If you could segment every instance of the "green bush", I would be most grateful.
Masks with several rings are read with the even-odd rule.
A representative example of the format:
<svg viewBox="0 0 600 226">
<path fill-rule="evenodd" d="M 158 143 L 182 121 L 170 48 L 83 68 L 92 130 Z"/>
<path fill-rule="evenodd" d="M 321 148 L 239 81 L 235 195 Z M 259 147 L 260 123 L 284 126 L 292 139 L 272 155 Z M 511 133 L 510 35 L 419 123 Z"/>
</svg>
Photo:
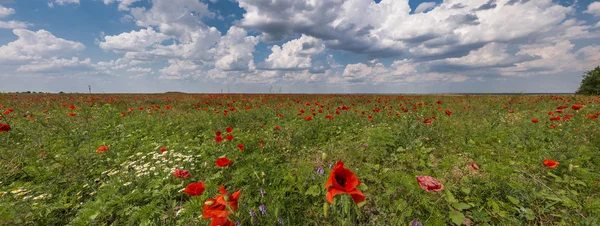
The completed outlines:
<svg viewBox="0 0 600 226">
<path fill-rule="evenodd" d="M 581 85 L 578 90 L 576 94 L 593 95 L 600 95 L 600 66 L 597 66 L 595 69 L 588 71 L 583 75 L 583 79 Z"/>
</svg>

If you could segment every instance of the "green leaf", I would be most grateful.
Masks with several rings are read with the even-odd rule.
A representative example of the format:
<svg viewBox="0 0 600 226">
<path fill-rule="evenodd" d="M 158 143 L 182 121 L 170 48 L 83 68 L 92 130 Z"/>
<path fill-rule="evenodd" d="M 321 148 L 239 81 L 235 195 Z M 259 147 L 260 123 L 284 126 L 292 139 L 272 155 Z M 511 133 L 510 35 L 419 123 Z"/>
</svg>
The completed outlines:
<svg viewBox="0 0 600 226">
<path fill-rule="evenodd" d="M 469 209 L 471 206 L 468 204 L 460 202 L 461 203 L 455 203 L 454 202 L 453 207 L 459 210 L 462 210 Z"/>
<path fill-rule="evenodd" d="M 363 192 L 368 190 L 368 186 L 366 184 L 362 183 L 358 186 L 359 191 L 360 190 L 363 191 Z"/>
<path fill-rule="evenodd" d="M 453 193 L 450 193 L 447 189 L 446 194 L 446 198 L 445 196 L 446 201 L 448 201 L 450 203 L 454 203 L 458 202 L 452 194 Z"/>
<path fill-rule="evenodd" d="M 309 188 L 305 193 L 305 195 L 318 196 L 320 195 L 320 190 L 318 185 L 314 185 L 310 187 Z"/>
<path fill-rule="evenodd" d="M 516 205 L 517 205 L 521 202 L 516 198 L 511 196 L 507 196 L 507 197 L 511 203 L 512 203 Z"/>
<path fill-rule="evenodd" d="M 463 213 L 454 211 L 453 211 L 449 213 L 449 216 L 452 222 L 453 223 L 457 225 L 461 225 L 465 217 Z"/>
<path fill-rule="evenodd" d="M 466 195 L 470 194 L 471 190 L 470 188 L 464 187 L 460 189 L 462 190 L 461 191 L 466 194 L 468 194 Z"/>
</svg>

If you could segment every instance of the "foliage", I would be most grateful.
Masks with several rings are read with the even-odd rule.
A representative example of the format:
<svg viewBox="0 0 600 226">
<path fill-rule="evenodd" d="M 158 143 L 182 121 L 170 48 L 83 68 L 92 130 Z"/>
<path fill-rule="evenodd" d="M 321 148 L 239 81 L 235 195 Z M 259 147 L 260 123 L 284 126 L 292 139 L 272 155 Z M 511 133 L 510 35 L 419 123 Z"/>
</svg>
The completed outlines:
<svg viewBox="0 0 600 226">
<path fill-rule="evenodd" d="M 577 94 L 596 95 L 600 95 L 600 66 L 598 66 L 594 69 L 586 72 L 583 76 L 583 81 L 582 79 L 581 85 L 577 91 Z"/>
<path fill-rule="evenodd" d="M 600 213 L 600 141 L 598 120 L 600 99 L 592 96 L 540 95 L 493 96 L 293 95 L 200 95 L 175 93 L 160 95 L 85 95 L 13 94 L 0 95 L 0 114 L 14 108 L 0 119 L 0 123 L 10 124 L 10 131 L 0 133 L 0 225 L 209 225 L 209 221 L 201 218 L 204 201 L 219 194 L 218 186 L 223 185 L 230 191 L 242 190 L 238 209 L 230 218 L 244 225 L 407 225 L 414 220 L 431 225 L 598 225 Z M 358 189 L 366 195 L 366 203 L 355 205 L 348 195 L 337 195 L 333 204 L 327 202 L 325 184 L 332 167 L 339 159 L 362 181 Z M 414 177 L 428 174 L 444 184 L 442 192 L 425 192 Z M 190 196 L 183 192 L 187 184 L 203 181 L 207 188 L 201 196 Z M 228 167 L 215 167 L 215 160 L 223 155 L 233 161 Z M 216 131 L 235 136 L 232 141 L 215 142 Z M 175 178 L 174 169 L 185 169 L 191 175 L 187 178 Z M 546 158 L 560 162 L 556 168 L 548 168 L 542 163 Z M 96 149 L 103 145 L 109 146 L 109 151 L 98 153 Z M 243 153 L 238 148 L 238 144 L 245 144 Z M 234 129 L 230 134 L 225 130 L 230 126 Z M 452 110 L 450 117 L 444 110 Z"/>
</svg>

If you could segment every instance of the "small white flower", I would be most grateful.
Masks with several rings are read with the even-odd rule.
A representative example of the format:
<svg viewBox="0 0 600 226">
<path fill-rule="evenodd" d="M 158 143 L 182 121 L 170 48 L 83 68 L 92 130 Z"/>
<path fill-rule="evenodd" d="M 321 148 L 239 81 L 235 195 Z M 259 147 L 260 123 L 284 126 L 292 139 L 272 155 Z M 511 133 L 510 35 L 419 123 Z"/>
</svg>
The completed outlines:
<svg viewBox="0 0 600 226">
<path fill-rule="evenodd" d="M 133 183 L 131 182 L 127 182 L 123 184 L 123 186 L 127 186 Z"/>
<path fill-rule="evenodd" d="M 184 210 L 184 208 L 179 209 L 176 213 L 176 216 L 179 216 Z"/>
</svg>

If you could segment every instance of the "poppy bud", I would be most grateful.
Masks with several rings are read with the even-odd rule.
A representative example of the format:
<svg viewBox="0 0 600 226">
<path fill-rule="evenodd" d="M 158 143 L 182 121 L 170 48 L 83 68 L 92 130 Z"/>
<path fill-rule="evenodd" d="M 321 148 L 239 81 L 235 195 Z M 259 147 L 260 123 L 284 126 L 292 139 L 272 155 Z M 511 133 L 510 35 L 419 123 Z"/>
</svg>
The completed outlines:
<svg viewBox="0 0 600 226">
<path fill-rule="evenodd" d="M 325 161 L 327 156 L 327 155 L 324 151 L 322 154 L 322 160 Z"/>
<path fill-rule="evenodd" d="M 214 201 L 210 200 L 207 201 L 203 204 L 210 206 L 214 204 Z"/>
<path fill-rule="evenodd" d="M 323 208 L 324 212 L 324 216 L 327 217 L 328 217 L 328 213 L 329 205 L 326 203 L 324 203 Z"/>
<path fill-rule="evenodd" d="M 229 195 L 224 195 L 223 197 L 226 202 L 229 201 L 230 198 Z"/>
</svg>

